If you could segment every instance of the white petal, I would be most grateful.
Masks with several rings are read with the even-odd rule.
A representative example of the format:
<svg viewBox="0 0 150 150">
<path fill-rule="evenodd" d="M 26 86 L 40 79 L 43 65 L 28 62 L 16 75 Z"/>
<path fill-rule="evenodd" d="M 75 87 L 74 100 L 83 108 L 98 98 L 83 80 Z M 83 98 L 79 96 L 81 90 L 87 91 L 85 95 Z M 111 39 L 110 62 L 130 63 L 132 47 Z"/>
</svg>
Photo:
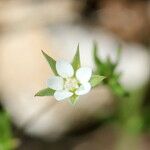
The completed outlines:
<svg viewBox="0 0 150 150">
<path fill-rule="evenodd" d="M 91 90 L 91 86 L 90 83 L 87 82 L 87 83 L 82 84 L 75 93 L 77 95 L 82 95 L 86 94 Z"/>
<path fill-rule="evenodd" d="M 72 65 L 66 61 L 60 60 L 61 61 L 57 61 L 56 64 L 56 69 L 58 74 L 64 78 L 71 77 L 74 75 L 74 71 Z"/>
<path fill-rule="evenodd" d="M 54 97 L 59 101 L 63 100 L 72 96 L 73 94 L 73 93 L 68 91 L 62 90 L 58 91 L 57 90 L 54 94 Z"/>
<path fill-rule="evenodd" d="M 55 77 L 50 77 L 52 78 L 48 79 L 47 83 L 48 87 L 54 90 L 62 90 L 64 85 L 64 81 L 62 77 L 57 76 L 53 76 Z"/>
<path fill-rule="evenodd" d="M 87 67 L 82 67 L 78 69 L 76 73 L 76 77 L 79 81 L 81 83 L 85 83 L 89 81 L 91 77 L 92 73 L 92 69 Z"/>
</svg>

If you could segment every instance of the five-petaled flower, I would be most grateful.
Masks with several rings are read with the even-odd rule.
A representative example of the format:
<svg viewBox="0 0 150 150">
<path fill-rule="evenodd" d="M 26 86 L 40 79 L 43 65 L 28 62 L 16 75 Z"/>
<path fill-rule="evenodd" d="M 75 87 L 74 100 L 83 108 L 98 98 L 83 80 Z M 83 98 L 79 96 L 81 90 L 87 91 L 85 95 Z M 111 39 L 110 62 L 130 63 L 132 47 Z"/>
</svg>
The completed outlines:
<svg viewBox="0 0 150 150">
<path fill-rule="evenodd" d="M 70 97 L 77 97 L 81 95 L 87 94 L 91 89 L 91 85 L 89 81 L 90 81 L 92 74 L 92 69 L 88 67 L 81 67 L 76 71 L 75 71 L 70 63 L 66 61 L 62 60 L 56 62 L 56 70 L 58 74 L 58 76 L 54 76 L 49 79 L 48 78 L 47 84 L 49 88 L 55 90 L 54 96 L 58 101 L 63 100 Z"/>
<path fill-rule="evenodd" d="M 79 49 L 79 45 L 78 45 L 76 53 L 71 64 L 66 61 L 62 60 L 56 61 L 51 57 L 46 54 L 46 53 L 42 51 L 43 54 L 51 68 L 55 76 L 52 76 L 49 80 L 48 78 L 47 84 L 48 88 L 43 89 L 36 93 L 35 96 L 53 96 L 59 101 L 69 98 L 71 103 L 74 104 L 75 104 L 79 96 L 82 95 L 87 94 L 91 89 L 91 88 L 96 86 L 100 84 L 105 77 L 103 76 L 97 75 L 93 75 L 92 73 L 92 69 L 88 67 L 81 67 L 80 56 Z"/>
</svg>

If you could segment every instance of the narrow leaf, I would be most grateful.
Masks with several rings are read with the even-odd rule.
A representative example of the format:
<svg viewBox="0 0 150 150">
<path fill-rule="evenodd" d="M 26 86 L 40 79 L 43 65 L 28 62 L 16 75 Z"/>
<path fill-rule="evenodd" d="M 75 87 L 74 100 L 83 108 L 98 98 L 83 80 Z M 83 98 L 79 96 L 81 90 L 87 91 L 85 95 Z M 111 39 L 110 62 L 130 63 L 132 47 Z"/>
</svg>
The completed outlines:
<svg viewBox="0 0 150 150">
<path fill-rule="evenodd" d="M 103 79 L 104 81 L 105 77 L 104 76 L 96 75 L 92 75 L 91 80 L 90 78 L 90 83 L 92 87 L 94 87 L 101 83 Z"/>
<path fill-rule="evenodd" d="M 55 91 L 49 88 L 47 88 L 42 90 L 41 90 L 34 95 L 36 96 L 53 96 Z"/>
<path fill-rule="evenodd" d="M 120 44 L 117 49 L 117 53 L 116 62 L 116 67 L 120 61 L 122 49 L 122 46 Z"/>
<path fill-rule="evenodd" d="M 111 63 L 112 65 L 112 70 L 113 68 L 112 72 L 115 71 L 115 70 L 117 67 L 120 61 L 122 49 L 121 45 L 119 45 L 117 49 L 116 62 L 115 63 Z"/>
<path fill-rule="evenodd" d="M 98 57 L 98 47 L 96 42 L 94 42 L 93 46 L 93 50 L 94 60 L 96 65 L 99 66 L 101 63 L 100 59 Z"/>
<path fill-rule="evenodd" d="M 42 51 L 43 54 L 50 66 L 54 74 L 57 75 L 56 65 L 56 61 L 45 53 L 46 52 Z"/>
<path fill-rule="evenodd" d="M 72 64 L 73 67 L 75 71 L 80 68 L 81 64 L 80 59 L 80 57 L 79 44 L 78 44 L 76 53 L 73 59 Z"/>
</svg>

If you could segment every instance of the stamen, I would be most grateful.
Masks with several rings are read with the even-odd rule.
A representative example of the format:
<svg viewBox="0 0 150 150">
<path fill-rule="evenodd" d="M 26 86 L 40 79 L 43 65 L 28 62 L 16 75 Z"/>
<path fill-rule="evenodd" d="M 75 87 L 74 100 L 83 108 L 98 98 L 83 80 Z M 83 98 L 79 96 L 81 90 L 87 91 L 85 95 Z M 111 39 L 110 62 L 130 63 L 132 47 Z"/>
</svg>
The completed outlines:
<svg viewBox="0 0 150 150">
<path fill-rule="evenodd" d="M 78 87 L 79 89 L 79 86 L 78 81 L 74 78 L 67 78 L 65 82 L 64 87 L 66 90 L 73 91 L 77 89 Z"/>
</svg>

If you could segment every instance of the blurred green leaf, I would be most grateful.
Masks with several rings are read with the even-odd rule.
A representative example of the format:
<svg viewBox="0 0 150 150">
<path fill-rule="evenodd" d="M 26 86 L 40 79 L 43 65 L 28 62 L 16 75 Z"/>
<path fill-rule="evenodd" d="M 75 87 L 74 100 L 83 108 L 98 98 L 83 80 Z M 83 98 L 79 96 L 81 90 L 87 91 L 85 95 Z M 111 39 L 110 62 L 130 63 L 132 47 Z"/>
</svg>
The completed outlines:
<svg viewBox="0 0 150 150">
<path fill-rule="evenodd" d="M 90 78 L 90 83 L 92 86 L 93 87 L 94 87 L 100 84 L 105 78 L 104 76 L 96 75 L 92 75 L 91 80 Z"/>
<path fill-rule="evenodd" d="M 99 66 L 101 63 L 100 59 L 98 57 L 98 47 L 96 42 L 94 42 L 93 47 L 94 56 L 94 60 L 96 65 Z"/>
<path fill-rule="evenodd" d="M 108 84 L 111 88 L 112 90 L 115 94 L 116 95 L 119 97 L 125 97 L 129 96 L 129 94 L 123 87 L 119 82 L 118 79 L 113 78 L 109 80 Z"/>
<path fill-rule="evenodd" d="M 56 61 L 45 53 L 46 52 L 42 51 L 43 54 L 46 59 L 52 70 L 55 75 L 59 75 L 57 74 L 56 65 Z"/>
<path fill-rule="evenodd" d="M 55 91 L 54 90 L 49 88 L 44 88 L 46 89 L 41 90 L 34 95 L 36 96 L 53 96 Z"/>
<path fill-rule="evenodd" d="M 4 112 L 0 112 L 0 150 L 11 150 L 13 146 L 12 132 L 11 131 L 10 123 L 8 115 Z"/>
<path fill-rule="evenodd" d="M 108 55 L 106 59 L 102 61 L 102 59 L 98 57 L 98 47 L 96 43 L 94 43 L 93 50 L 94 60 L 96 67 L 96 75 L 97 73 L 101 76 L 105 76 L 107 78 L 102 82 L 105 84 L 109 86 L 116 95 L 120 97 L 124 97 L 128 96 L 128 93 L 123 87 L 120 83 L 120 81 L 121 73 L 116 71 L 116 69 L 120 60 L 121 52 L 122 49 L 121 46 L 118 47 L 117 52 L 117 56 L 115 64 Z"/>
<path fill-rule="evenodd" d="M 72 64 L 73 67 L 75 71 L 80 68 L 81 64 L 80 59 L 80 57 L 79 44 L 78 44 L 76 53 L 73 59 Z"/>
<path fill-rule="evenodd" d="M 122 46 L 120 44 L 117 49 L 117 54 L 115 66 L 117 66 L 119 63 L 121 58 Z"/>
<path fill-rule="evenodd" d="M 141 115 L 143 115 L 144 123 L 144 130 L 150 132 L 150 105 L 147 106 L 146 105 L 143 109 L 145 110 L 143 110 L 143 114 Z"/>
</svg>

